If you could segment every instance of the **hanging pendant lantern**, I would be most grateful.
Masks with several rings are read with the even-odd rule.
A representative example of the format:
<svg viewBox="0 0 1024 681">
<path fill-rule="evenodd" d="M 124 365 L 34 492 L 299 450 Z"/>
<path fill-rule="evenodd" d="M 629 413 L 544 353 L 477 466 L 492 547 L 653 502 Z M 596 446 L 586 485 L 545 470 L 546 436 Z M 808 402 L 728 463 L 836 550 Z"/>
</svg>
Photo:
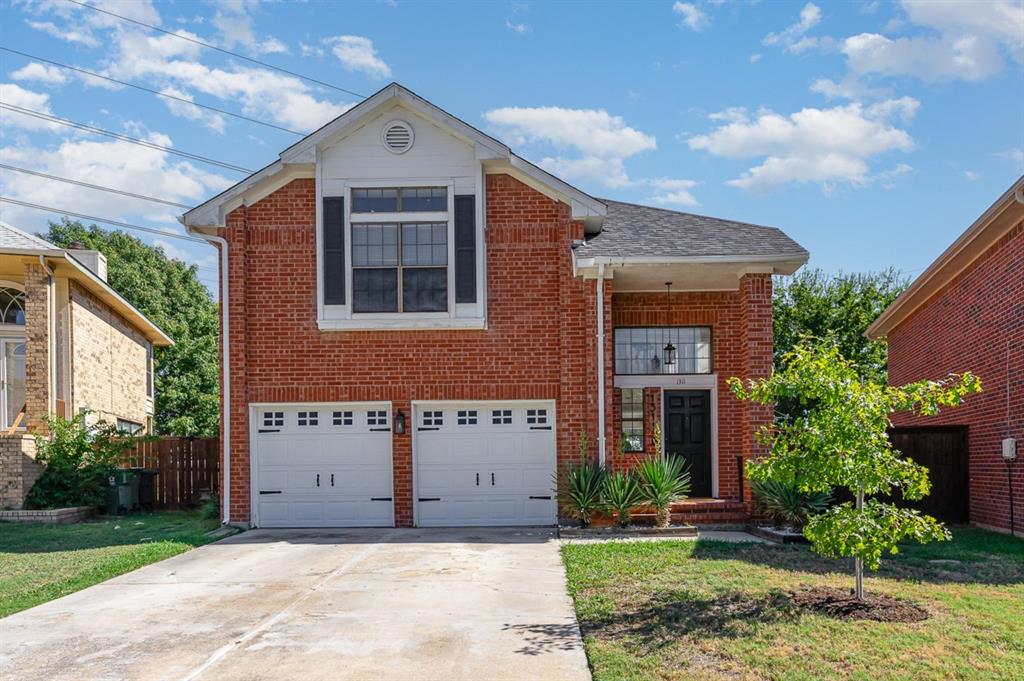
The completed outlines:
<svg viewBox="0 0 1024 681">
<path fill-rule="evenodd" d="M 675 365 L 677 350 L 676 348 L 672 343 L 670 338 L 669 341 L 664 348 L 664 364 L 666 367 Z M 671 327 L 671 288 L 672 282 L 666 282 L 668 305 L 668 322 L 666 326 L 669 330 Z"/>
</svg>

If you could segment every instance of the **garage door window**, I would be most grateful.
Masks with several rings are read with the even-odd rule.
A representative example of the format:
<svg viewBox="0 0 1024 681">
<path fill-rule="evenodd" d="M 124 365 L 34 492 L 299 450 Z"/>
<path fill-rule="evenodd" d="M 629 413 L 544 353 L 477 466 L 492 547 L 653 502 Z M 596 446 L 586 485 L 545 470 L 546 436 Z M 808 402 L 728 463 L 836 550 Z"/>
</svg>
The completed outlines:
<svg viewBox="0 0 1024 681">
<path fill-rule="evenodd" d="M 477 425 L 478 421 L 478 410 L 459 410 L 457 413 L 457 425 Z"/>
<path fill-rule="evenodd" d="M 432 426 L 439 427 L 443 425 L 443 411 L 425 411 L 423 414 L 423 426 Z"/>
<path fill-rule="evenodd" d="M 548 423 L 547 416 L 547 409 L 527 409 L 527 424 L 534 425 L 545 425 Z"/>
<path fill-rule="evenodd" d="M 263 413 L 263 427 L 283 427 L 284 423 L 284 416 L 283 412 L 272 412 L 268 411 Z"/>
<path fill-rule="evenodd" d="M 367 426 L 387 426 L 388 424 L 387 411 L 374 411 L 372 410 L 367 412 Z"/>
<path fill-rule="evenodd" d="M 299 426 L 318 426 L 318 419 L 319 415 L 317 411 L 308 411 L 310 412 L 300 411 L 297 418 Z"/>
<path fill-rule="evenodd" d="M 512 424 L 512 410 L 492 410 L 492 424 L 497 425 L 508 425 Z"/>
<path fill-rule="evenodd" d="M 332 417 L 332 422 L 334 426 L 351 426 L 353 423 L 353 411 L 334 411 Z"/>
</svg>

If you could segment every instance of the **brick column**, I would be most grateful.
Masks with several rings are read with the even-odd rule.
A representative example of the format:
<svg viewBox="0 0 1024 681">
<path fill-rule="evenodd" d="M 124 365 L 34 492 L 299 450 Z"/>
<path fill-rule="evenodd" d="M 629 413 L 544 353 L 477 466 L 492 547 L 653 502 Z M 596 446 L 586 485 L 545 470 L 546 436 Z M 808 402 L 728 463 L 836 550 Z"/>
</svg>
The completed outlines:
<svg viewBox="0 0 1024 681">
<path fill-rule="evenodd" d="M 772 282 L 770 274 L 748 274 L 741 277 L 739 289 L 741 305 L 740 333 L 742 349 L 743 379 L 755 379 L 770 376 L 773 365 L 772 305 Z M 764 425 L 770 424 L 775 410 L 771 407 L 758 405 L 752 402 L 745 402 L 743 416 L 743 435 L 742 454 L 744 461 L 765 454 L 764 449 L 755 439 L 756 432 Z M 744 500 L 748 505 L 753 501 L 749 484 L 744 484 Z"/>
<path fill-rule="evenodd" d="M 44 417 L 50 413 L 51 397 L 51 379 L 50 375 L 51 357 L 51 340 L 50 299 L 52 292 L 49 277 L 39 264 L 28 264 L 25 273 L 25 307 L 26 416 L 24 422 L 30 432 L 45 434 L 48 430 Z"/>
</svg>

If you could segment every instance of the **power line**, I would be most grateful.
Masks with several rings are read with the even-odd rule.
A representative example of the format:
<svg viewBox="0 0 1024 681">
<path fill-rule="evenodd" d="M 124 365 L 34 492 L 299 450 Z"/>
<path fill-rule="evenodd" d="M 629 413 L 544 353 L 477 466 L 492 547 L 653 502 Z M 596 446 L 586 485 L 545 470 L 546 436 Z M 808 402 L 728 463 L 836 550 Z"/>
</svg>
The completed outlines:
<svg viewBox="0 0 1024 681">
<path fill-rule="evenodd" d="M 0 46 L 1 50 L 41 62 L 47 63 L 55 66 L 121 85 L 137 89 L 149 93 L 239 119 L 302 137 L 306 134 L 243 115 L 208 105 L 195 102 L 183 97 L 173 95 L 139 85 L 106 76 L 80 68 L 23 52 L 8 47 Z"/>
<path fill-rule="evenodd" d="M 25 207 L 53 213 L 58 213 L 79 218 L 113 225 L 128 229 L 204 244 L 209 243 L 203 239 L 145 227 L 133 224 L 89 215 L 52 207 L 22 201 L 8 197 L 0 196 L 0 202 L 4 202 Z"/>
<path fill-rule="evenodd" d="M 0 108 L 7 109 L 19 113 L 55 123 L 110 137 L 116 139 L 140 145 L 152 149 L 162 151 L 238 172 L 248 174 L 253 174 L 254 170 L 219 161 L 193 153 L 181 151 L 173 148 L 153 143 L 148 141 L 76 122 L 71 120 L 5 103 L 0 101 Z"/>
<path fill-rule="evenodd" d="M 188 209 L 193 207 L 186 204 L 179 203 L 117 189 L 88 183 L 68 178 L 61 177 L 25 168 L 18 167 L 0 163 L 0 169 L 15 171 L 57 181 L 125 196 L 154 202 L 170 206 Z"/>
<path fill-rule="evenodd" d="M 366 99 L 366 96 L 344 88 L 276 66 L 217 46 L 128 17 L 76 0 L 66 0 L 71 3 L 101 13 L 153 30 L 235 57 L 291 76 L 348 94 L 362 99 Z"/>
</svg>

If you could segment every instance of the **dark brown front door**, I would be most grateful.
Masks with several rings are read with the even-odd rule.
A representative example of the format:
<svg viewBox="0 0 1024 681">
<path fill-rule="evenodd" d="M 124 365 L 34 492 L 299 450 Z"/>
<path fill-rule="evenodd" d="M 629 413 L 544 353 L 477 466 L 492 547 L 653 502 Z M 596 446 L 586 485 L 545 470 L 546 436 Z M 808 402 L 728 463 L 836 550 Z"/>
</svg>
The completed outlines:
<svg viewBox="0 0 1024 681">
<path fill-rule="evenodd" d="M 691 497 L 710 497 L 712 492 L 711 471 L 710 391 L 665 391 L 664 422 L 665 439 L 664 446 L 666 454 L 681 457 L 686 463 L 691 477 Z"/>
</svg>

